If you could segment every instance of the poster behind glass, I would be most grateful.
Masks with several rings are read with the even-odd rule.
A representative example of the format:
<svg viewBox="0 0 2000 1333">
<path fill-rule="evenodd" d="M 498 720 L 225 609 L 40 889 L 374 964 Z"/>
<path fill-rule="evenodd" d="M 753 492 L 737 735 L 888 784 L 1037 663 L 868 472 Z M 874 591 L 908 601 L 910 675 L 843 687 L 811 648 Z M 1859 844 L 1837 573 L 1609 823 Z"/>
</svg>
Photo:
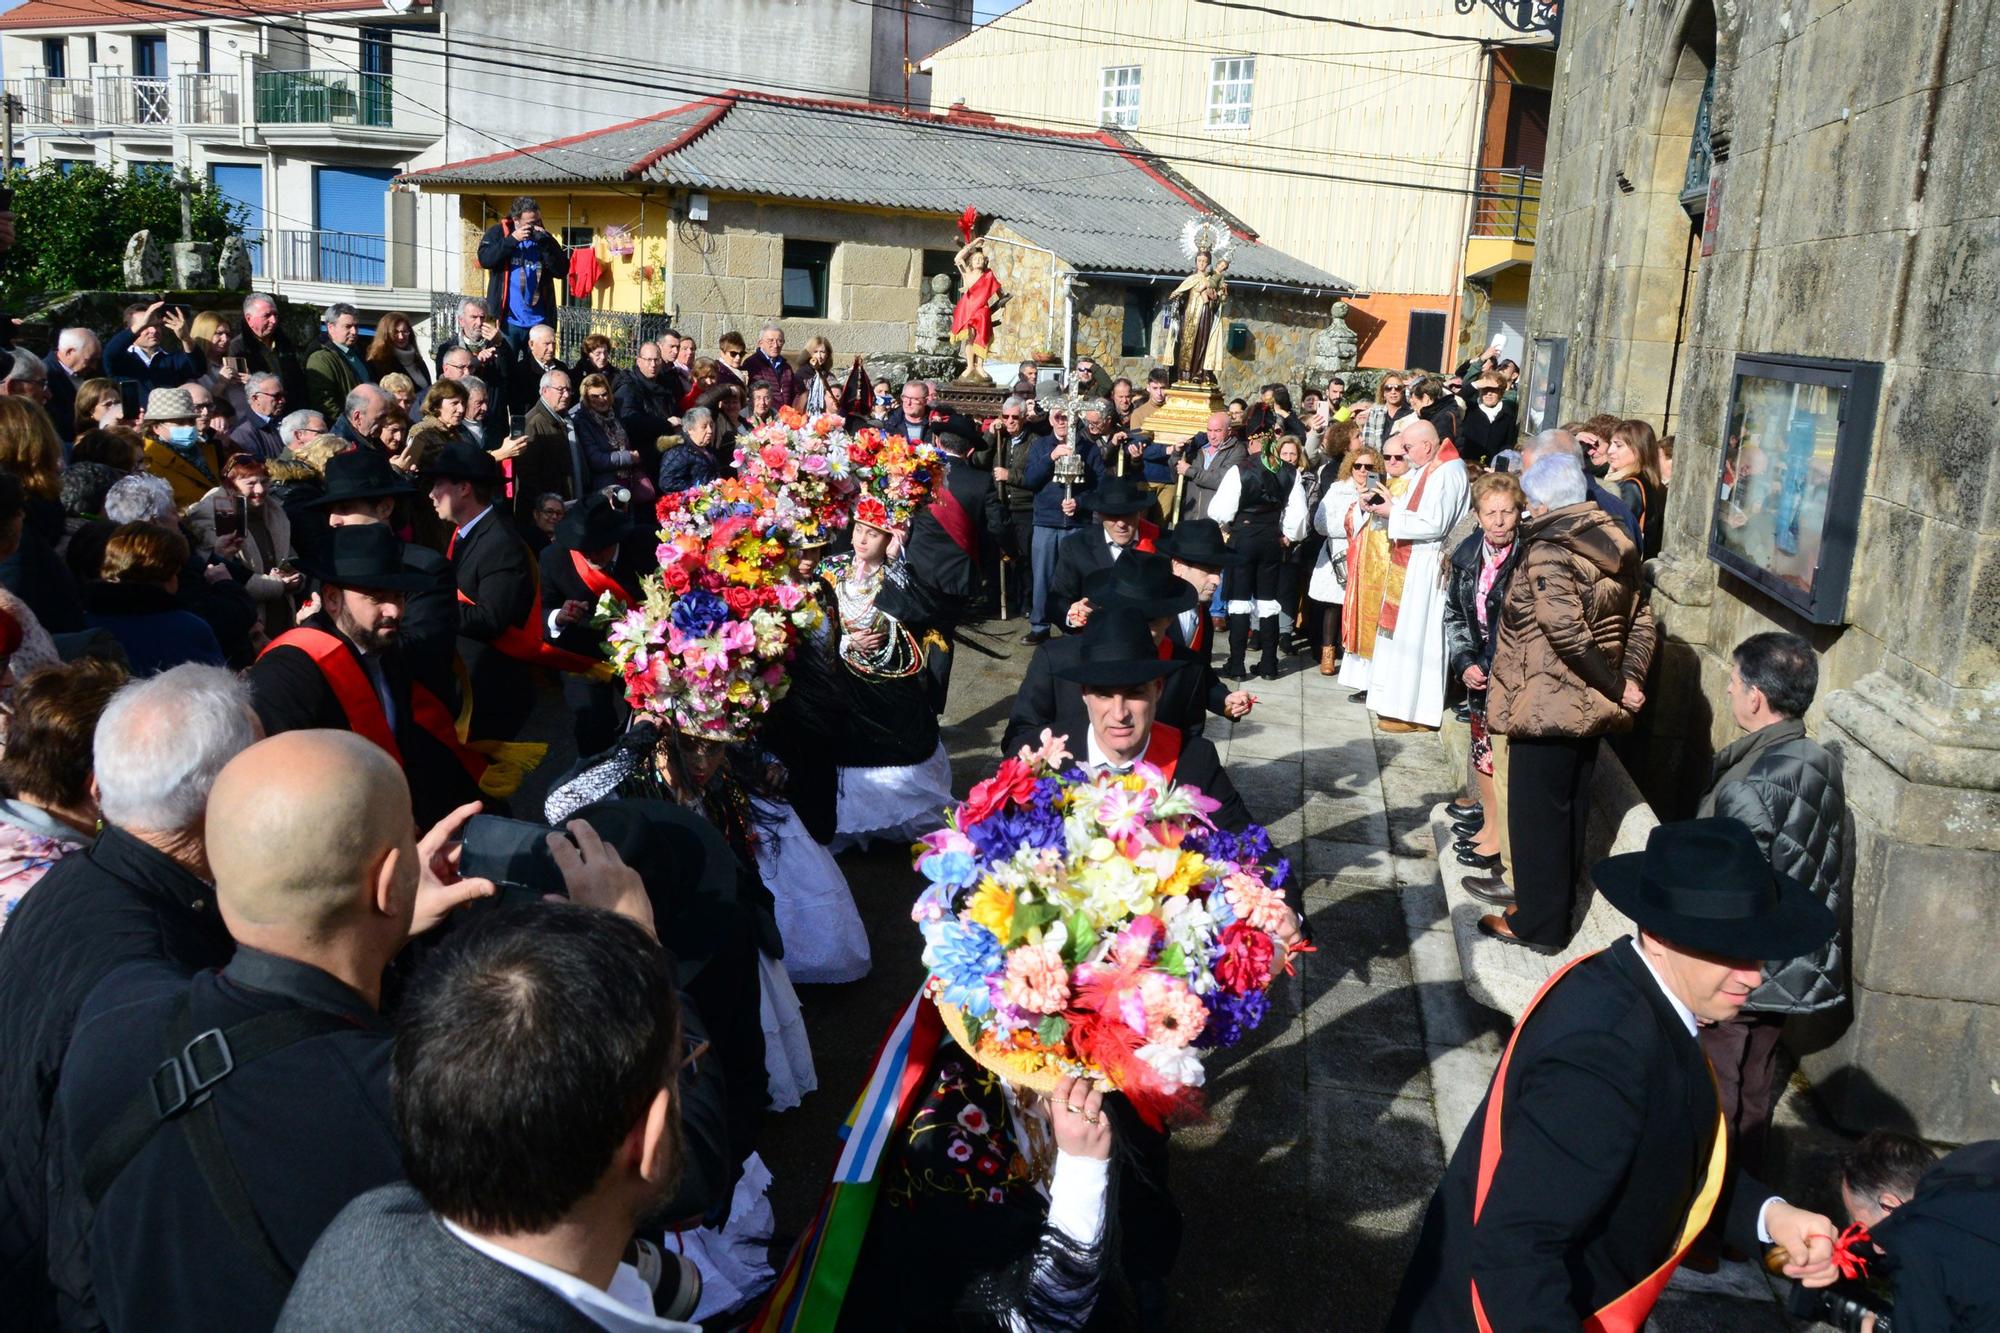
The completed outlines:
<svg viewBox="0 0 2000 1333">
<path fill-rule="evenodd" d="M 1519 410 L 1523 433 L 1528 435 L 1560 426 L 1561 394 L 1566 355 L 1567 339 L 1542 338 L 1534 340 L 1526 387 Z"/>
<path fill-rule="evenodd" d="M 1837 623 L 1842 618 L 1880 368 L 1847 369 L 1855 363 L 1782 364 L 1741 357 L 1737 366 L 1718 481 L 1710 556 L 1818 623 Z"/>
</svg>

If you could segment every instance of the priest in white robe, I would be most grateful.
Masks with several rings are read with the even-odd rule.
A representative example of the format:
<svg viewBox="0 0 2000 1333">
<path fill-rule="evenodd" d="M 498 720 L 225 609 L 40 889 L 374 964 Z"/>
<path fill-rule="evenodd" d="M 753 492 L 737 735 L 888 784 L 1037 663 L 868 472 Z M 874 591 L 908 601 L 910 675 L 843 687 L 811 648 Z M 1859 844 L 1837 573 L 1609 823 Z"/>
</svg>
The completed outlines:
<svg viewBox="0 0 2000 1333">
<path fill-rule="evenodd" d="M 1436 728 L 1441 720 L 1445 696 L 1447 657 L 1443 627 L 1446 541 L 1469 507 L 1469 483 L 1466 468 L 1450 444 L 1441 442 L 1433 425 L 1420 420 L 1409 422 L 1396 438 L 1408 453 L 1409 489 L 1369 510 L 1386 521 L 1391 560 L 1370 666 L 1367 705 L 1388 732 Z"/>
</svg>

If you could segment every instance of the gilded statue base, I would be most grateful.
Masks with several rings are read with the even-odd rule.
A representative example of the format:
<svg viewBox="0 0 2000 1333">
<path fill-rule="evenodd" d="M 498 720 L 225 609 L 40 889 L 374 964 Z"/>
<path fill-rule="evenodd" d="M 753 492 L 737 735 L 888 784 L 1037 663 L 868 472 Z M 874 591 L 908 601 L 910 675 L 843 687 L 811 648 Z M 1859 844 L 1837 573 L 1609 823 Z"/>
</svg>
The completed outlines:
<svg viewBox="0 0 2000 1333">
<path fill-rule="evenodd" d="M 1165 402 L 1145 419 L 1143 429 L 1152 433 L 1158 442 L 1168 445 L 1180 445 L 1194 434 L 1205 430 L 1210 414 L 1224 410 L 1225 402 L 1218 388 L 1208 384 L 1177 381 L 1169 388 Z"/>
</svg>

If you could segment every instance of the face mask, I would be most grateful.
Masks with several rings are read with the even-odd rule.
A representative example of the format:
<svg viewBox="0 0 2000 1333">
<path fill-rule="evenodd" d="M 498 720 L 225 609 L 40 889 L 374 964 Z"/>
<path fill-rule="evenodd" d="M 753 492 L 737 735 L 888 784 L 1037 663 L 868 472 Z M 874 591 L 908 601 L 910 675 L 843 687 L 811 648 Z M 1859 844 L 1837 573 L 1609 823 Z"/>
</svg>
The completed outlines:
<svg viewBox="0 0 2000 1333">
<path fill-rule="evenodd" d="M 173 445 L 184 447 L 193 445 L 197 441 L 199 433 L 193 424 L 177 424 L 169 428 L 167 432 L 167 442 Z"/>
</svg>

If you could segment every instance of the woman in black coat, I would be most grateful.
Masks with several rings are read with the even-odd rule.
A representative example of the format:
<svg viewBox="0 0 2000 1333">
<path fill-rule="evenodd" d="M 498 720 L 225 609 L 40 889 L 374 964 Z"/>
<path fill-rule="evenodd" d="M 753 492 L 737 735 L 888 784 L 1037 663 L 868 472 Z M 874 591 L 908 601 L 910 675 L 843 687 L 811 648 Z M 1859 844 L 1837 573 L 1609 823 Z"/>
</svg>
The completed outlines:
<svg viewBox="0 0 2000 1333">
<path fill-rule="evenodd" d="M 1453 802 L 1451 810 L 1460 835 L 1455 848 L 1461 864 L 1491 872 L 1499 866 L 1499 831 L 1492 747 L 1486 727 L 1486 686 L 1496 646 L 1500 609 L 1521 550 L 1516 531 L 1526 500 L 1516 478 L 1508 472 L 1482 475 L 1471 488 L 1471 501 L 1480 530 L 1467 536 L 1453 552 L 1448 571 L 1444 625 L 1449 672 L 1466 687 L 1472 763 L 1477 785 L 1477 803 Z"/>
</svg>

